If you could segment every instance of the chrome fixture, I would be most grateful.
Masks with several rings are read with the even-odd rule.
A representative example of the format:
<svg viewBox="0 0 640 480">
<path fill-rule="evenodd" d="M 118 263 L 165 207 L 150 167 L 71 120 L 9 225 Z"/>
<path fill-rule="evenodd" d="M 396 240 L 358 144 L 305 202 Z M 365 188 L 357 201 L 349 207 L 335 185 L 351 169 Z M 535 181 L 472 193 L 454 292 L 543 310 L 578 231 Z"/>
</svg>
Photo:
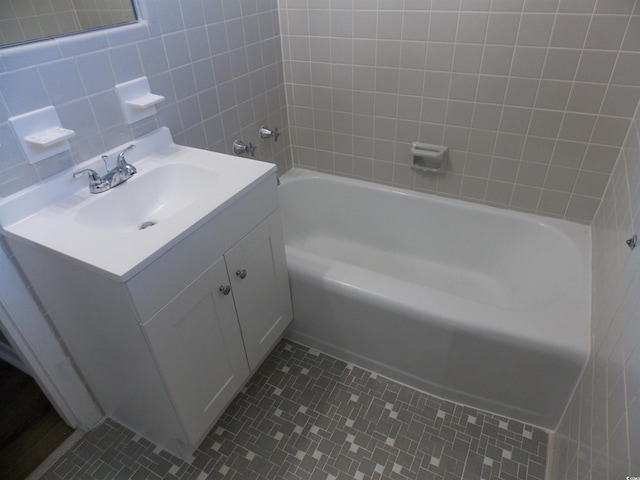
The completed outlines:
<svg viewBox="0 0 640 480">
<path fill-rule="evenodd" d="M 121 152 L 118 155 L 117 160 L 117 164 L 116 169 L 121 169 L 124 173 L 126 178 L 122 181 L 125 181 L 137 172 L 137 169 L 132 165 L 127 162 L 125 157 L 125 153 L 135 148 L 135 144 L 131 144 Z"/>
<path fill-rule="evenodd" d="M 109 169 L 108 162 L 108 156 L 104 155 L 101 157 L 105 165 L 107 172 L 104 176 L 100 176 L 94 169 L 84 169 L 73 173 L 73 178 L 75 178 L 80 174 L 87 172 L 89 177 L 89 188 L 90 192 L 95 194 L 104 192 L 121 184 L 128 180 L 132 176 L 137 173 L 137 169 L 126 161 L 125 153 L 134 148 L 135 144 L 131 144 L 124 150 L 117 155 L 117 164 L 113 169 Z"/>
<path fill-rule="evenodd" d="M 111 188 L 110 184 L 102 179 L 98 173 L 95 170 L 87 168 L 73 173 L 73 178 L 75 178 L 80 174 L 88 171 L 89 181 L 89 188 L 91 193 L 100 193 L 108 190 Z"/>
<path fill-rule="evenodd" d="M 626 243 L 632 251 L 633 250 L 638 246 L 638 236 L 634 234 L 630 239 L 626 240 Z"/>
<path fill-rule="evenodd" d="M 257 147 L 252 144 L 253 143 L 246 144 L 240 140 L 236 140 L 233 144 L 233 153 L 237 155 L 241 155 L 250 152 L 251 156 L 255 156 L 255 151 Z"/>
<path fill-rule="evenodd" d="M 267 126 L 264 125 L 260 127 L 259 131 L 259 135 L 261 139 L 264 139 L 273 138 L 276 143 L 280 134 L 278 131 L 278 127 L 272 130 Z"/>
</svg>

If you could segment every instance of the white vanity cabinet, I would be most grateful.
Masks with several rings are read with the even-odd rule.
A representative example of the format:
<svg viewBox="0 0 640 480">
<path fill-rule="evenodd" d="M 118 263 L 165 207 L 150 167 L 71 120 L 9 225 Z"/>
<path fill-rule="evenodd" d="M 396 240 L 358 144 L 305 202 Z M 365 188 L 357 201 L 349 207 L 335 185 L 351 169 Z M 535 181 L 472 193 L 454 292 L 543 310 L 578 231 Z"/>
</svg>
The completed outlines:
<svg viewBox="0 0 640 480">
<path fill-rule="evenodd" d="M 189 286 L 142 326 L 143 330 L 183 429 L 187 443 L 194 444 L 198 442 L 243 384 L 249 374 L 249 370 L 233 300 L 228 289 L 228 277 L 222 257 L 195 280 Z"/>
<path fill-rule="evenodd" d="M 273 347 L 292 318 L 291 304 L 279 212 L 276 211 L 252 230 L 151 318 L 141 325 L 185 434 L 188 443 L 195 444 L 199 442 L 232 398 Z"/>
<path fill-rule="evenodd" d="M 278 202 L 274 168 L 214 214 L 184 233 L 168 247 L 158 251 L 122 278 L 13 236 L 7 241 L 50 316 L 71 356 L 105 414 L 178 456 L 188 459 L 226 407 L 278 340 L 293 317 Z M 127 243 L 113 245 L 113 256 L 126 252 Z M 151 235 L 158 224 L 139 235 Z"/>
</svg>

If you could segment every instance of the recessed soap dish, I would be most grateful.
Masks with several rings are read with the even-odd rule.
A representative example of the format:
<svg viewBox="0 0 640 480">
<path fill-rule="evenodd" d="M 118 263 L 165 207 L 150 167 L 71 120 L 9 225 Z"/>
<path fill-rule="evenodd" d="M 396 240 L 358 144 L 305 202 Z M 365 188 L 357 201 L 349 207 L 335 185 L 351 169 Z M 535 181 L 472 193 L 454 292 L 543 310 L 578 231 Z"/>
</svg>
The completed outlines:
<svg viewBox="0 0 640 480">
<path fill-rule="evenodd" d="M 410 150 L 413 156 L 412 168 L 419 171 L 435 173 L 444 172 L 449 155 L 449 148 L 444 146 L 432 145 L 430 144 L 414 142 L 411 146 Z"/>
</svg>

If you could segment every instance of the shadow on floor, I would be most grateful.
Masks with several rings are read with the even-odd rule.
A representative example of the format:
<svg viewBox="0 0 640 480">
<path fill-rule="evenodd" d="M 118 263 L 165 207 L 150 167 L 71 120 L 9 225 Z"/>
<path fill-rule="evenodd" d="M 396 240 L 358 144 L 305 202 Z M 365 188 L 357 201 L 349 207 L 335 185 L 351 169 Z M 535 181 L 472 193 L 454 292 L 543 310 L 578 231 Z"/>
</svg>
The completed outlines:
<svg viewBox="0 0 640 480">
<path fill-rule="evenodd" d="M 3 480 L 21 480 L 25 478 L 43 462 L 74 430 L 64 423 L 35 382 L 31 377 L 4 361 L 0 361 L 0 470 Z"/>
</svg>

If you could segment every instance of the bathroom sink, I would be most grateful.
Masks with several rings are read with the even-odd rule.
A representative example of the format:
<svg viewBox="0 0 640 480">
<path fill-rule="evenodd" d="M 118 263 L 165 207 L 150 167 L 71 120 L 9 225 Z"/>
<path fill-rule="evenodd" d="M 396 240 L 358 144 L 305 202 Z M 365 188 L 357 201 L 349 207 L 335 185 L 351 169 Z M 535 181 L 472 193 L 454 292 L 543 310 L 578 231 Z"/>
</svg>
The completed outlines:
<svg viewBox="0 0 640 480">
<path fill-rule="evenodd" d="M 219 175 L 209 170 L 191 165 L 171 164 L 160 166 L 141 176 L 136 176 L 104 195 L 98 195 L 96 199 L 81 208 L 74 217 L 77 222 L 91 228 L 125 232 L 146 229 L 179 214 L 208 193 L 208 189 L 216 189 Z"/>
<path fill-rule="evenodd" d="M 275 182 L 276 169 L 274 164 L 174 144 L 169 130 L 164 127 L 133 142 L 137 147 L 127 154 L 127 161 L 136 167 L 137 173 L 125 182 L 107 191 L 96 194 L 89 193 L 87 176 L 72 177 L 72 171 L 68 171 L 0 200 L 0 226 L 4 236 L 38 246 L 109 277 L 126 281 L 207 221 L 220 213 L 233 202 L 269 177 Z M 87 168 L 105 172 L 99 156 L 73 168 L 74 172 Z M 111 160 L 128 145 L 127 143 L 108 152 Z"/>
</svg>

